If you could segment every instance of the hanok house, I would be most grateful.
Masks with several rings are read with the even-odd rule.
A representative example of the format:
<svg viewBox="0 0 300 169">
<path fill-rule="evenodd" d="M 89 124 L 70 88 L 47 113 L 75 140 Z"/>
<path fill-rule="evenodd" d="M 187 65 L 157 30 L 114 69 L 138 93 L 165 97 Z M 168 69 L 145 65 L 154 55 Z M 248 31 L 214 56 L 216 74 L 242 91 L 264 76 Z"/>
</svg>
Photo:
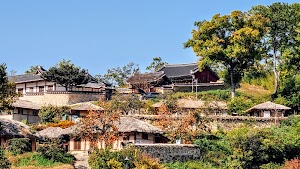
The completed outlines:
<svg viewBox="0 0 300 169">
<path fill-rule="evenodd" d="M 35 151 L 36 143 L 36 138 L 34 134 L 32 133 L 31 132 L 29 126 L 17 121 L 5 119 L 0 119 L 0 138 L 1 146 L 6 147 L 8 146 L 8 140 L 14 138 L 25 138 L 29 139 L 29 141 L 32 147 L 32 151 Z"/>
<path fill-rule="evenodd" d="M 285 112 L 288 110 L 292 109 L 291 108 L 283 105 L 273 103 L 269 101 L 268 102 L 262 103 L 255 106 L 245 111 L 251 116 L 262 117 L 283 117 Z"/>
<path fill-rule="evenodd" d="M 119 136 L 117 140 L 113 144 L 113 149 L 119 150 L 128 144 L 144 144 L 163 143 L 167 142 L 167 138 L 162 135 L 164 132 L 156 127 L 146 122 L 130 117 L 119 117 L 121 118 L 116 122 L 116 127 L 118 128 Z M 68 151 L 86 151 L 90 149 L 90 144 L 89 140 L 83 138 L 79 138 L 75 137 L 76 135 L 76 127 L 73 127 L 62 129 L 58 127 L 50 127 L 39 132 L 40 136 L 46 138 L 65 138 L 67 141 L 64 146 Z M 98 143 L 99 148 L 103 147 L 106 145 L 100 141 Z M 70 138 L 66 139 L 66 136 Z"/>
<path fill-rule="evenodd" d="M 151 91 L 161 92 L 168 91 L 179 91 L 184 92 L 209 90 L 223 88 L 224 86 L 223 82 L 219 81 L 219 77 L 211 68 L 207 67 L 200 71 L 197 63 L 193 63 L 189 64 L 170 64 L 164 65 L 161 69 L 154 73 L 134 74 L 127 81 L 133 89 L 138 89 L 140 88 L 144 90 Z"/>
</svg>

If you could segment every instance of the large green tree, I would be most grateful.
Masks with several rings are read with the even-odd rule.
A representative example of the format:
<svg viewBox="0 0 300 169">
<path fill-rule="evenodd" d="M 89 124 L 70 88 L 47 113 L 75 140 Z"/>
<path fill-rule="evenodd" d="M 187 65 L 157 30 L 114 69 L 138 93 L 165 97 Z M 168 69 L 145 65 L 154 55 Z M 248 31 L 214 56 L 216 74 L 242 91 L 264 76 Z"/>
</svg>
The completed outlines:
<svg viewBox="0 0 300 169">
<path fill-rule="evenodd" d="M 277 69 L 280 67 L 282 62 L 282 55 L 284 51 L 289 49 L 296 45 L 295 36 L 296 38 L 297 33 L 295 28 L 300 21 L 300 4 L 298 3 L 290 4 L 277 2 L 267 6 L 263 6 L 261 5 L 253 7 L 250 12 L 255 14 L 259 14 L 269 19 L 271 21 L 266 23 L 269 30 L 264 38 L 265 42 L 265 46 L 270 57 L 272 58 L 275 83 L 274 95 L 276 95 L 279 89 L 280 70 Z"/>
<path fill-rule="evenodd" d="M 49 81 L 55 82 L 63 86 L 67 91 L 71 89 L 75 86 L 88 83 L 90 79 L 90 77 L 87 71 L 88 70 L 86 70 L 74 65 L 70 60 L 66 61 L 67 60 L 61 60 L 56 66 L 49 68 L 50 69 L 42 74 L 41 77 Z"/>
<path fill-rule="evenodd" d="M 8 81 L 8 79 L 6 69 L 6 64 L 2 63 L 4 64 L 0 64 L 0 112 L 4 110 L 7 110 L 11 108 L 12 104 L 13 101 L 16 96 L 15 88 L 14 84 Z"/>
<path fill-rule="evenodd" d="M 219 14 L 214 15 L 210 21 L 206 21 L 196 22 L 195 25 L 198 29 L 192 31 L 192 38 L 187 41 L 184 45 L 185 48 L 192 47 L 196 55 L 200 57 L 199 64 L 200 70 L 206 66 L 216 63 L 222 64 L 227 70 L 230 80 L 232 91 L 232 97 L 235 97 L 237 83 L 239 83 L 244 72 L 248 68 L 253 65 L 256 59 L 260 59 L 260 54 L 262 50 L 261 45 L 261 41 L 267 29 L 266 29 L 265 25 L 269 20 L 259 15 L 249 15 L 248 13 L 244 13 L 240 11 L 233 11 L 231 14 L 222 16 Z"/>
<path fill-rule="evenodd" d="M 161 58 L 162 57 L 157 57 L 153 58 L 153 60 L 150 65 L 146 67 L 146 70 L 153 71 L 151 72 L 157 71 L 161 68 L 166 64 L 167 64 L 167 62 L 163 62 Z"/>
<path fill-rule="evenodd" d="M 134 73 L 139 71 L 139 66 L 136 64 L 132 62 L 131 62 L 121 67 L 119 67 L 108 69 L 106 74 L 102 75 L 97 75 L 96 78 L 100 81 L 107 83 L 112 83 L 110 84 L 121 86 L 125 85 L 125 83 L 126 79 Z"/>
<path fill-rule="evenodd" d="M 27 71 L 26 69 L 25 74 L 32 74 L 36 73 L 37 69 L 38 71 L 39 65 L 35 65 L 37 66 L 31 66 Z"/>
</svg>

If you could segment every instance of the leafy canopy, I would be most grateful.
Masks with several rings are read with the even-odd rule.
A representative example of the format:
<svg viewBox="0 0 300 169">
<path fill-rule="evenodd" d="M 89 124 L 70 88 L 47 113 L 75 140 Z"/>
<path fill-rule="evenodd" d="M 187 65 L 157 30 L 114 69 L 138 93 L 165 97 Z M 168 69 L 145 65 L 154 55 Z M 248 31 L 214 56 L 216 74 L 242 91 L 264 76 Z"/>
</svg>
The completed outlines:
<svg viewBox="0 0 300 169">
<path fill-rule="evenodd" d="M 192 38 L 187 41 L 184 45 L 185 48 L 192 47 L 196 55 L 200 57 L 199 62 L 199 66 L 201 69 L 208 65 L 219 63 L 227 68 L 230 78 L 230 83 L 232 87 L 232 96 L 235 96 L 236 83 L 240 81 L 244 71 L 248 68 L 253 65 L 255 60 L 260 58 L 260 54 L 262 51 L 261 44 L 261 40 L 267 30 L 265 25 L 269 20 L 259 15 L 249 15 L 248 13 L 244 13 L 240 11 L 234 11 L 229 15 L 223 15 L 217 14 L 212 17 L 211 21 L 206 21 L 196 22 L 195 25 L 198 29 L 192 31 Z"/>
<path fill-rule="evenodd" d="M 11 108 L 13 100 L 17 96 L 15 91 L 15 87 L 13 83 L 9 82 L 8 79 L 6 71 L 6 64 L 2 63 L 4 64 L 0 64 L 0 112 L 3 110 L 7 110 Z"/>
<path fill-rule="evenodd" d="M 146 67 L 146 70 L 153 71 L 151 72 L 157 71 L 161 68 L 166 64 L 167 64 L 167 62 L 163 62 L 161 58 L 162 57 L 157 57 L 153 58 L 153 60 L 150 65 Z"/>
<path fill-rule="evenodd" d="M 79 85 L 88 83 L 90 79 L 90 77 L 88 74 L 87 70 L 81 68 L 74 65 L 70 60 L 66 61 L 67 60 L 61 60 L 56 66 L 49 68 L 49 70 L 42 74 L 42 78 L 46 79 L 44 80 L 55 82 L 61 85 L 66 88 L 66 90 L 72 89 L 72 87 Z"/>
</svg>

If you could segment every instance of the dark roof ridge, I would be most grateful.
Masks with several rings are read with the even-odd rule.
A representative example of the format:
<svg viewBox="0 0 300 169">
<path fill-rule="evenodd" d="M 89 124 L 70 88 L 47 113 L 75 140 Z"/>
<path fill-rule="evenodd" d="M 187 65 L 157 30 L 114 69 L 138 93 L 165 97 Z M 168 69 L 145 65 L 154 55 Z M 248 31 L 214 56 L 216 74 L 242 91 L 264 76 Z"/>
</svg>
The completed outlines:
<svg viewBox="0 0 300 169">
<path fill-rule="evenodd" d="M 193 63 L 189 63 L 175 64 L 165 64 L 164 67 L 172 67 L 181 66 L 185 66 L 196 65 L 199 63 L 195 62 Z"/>
</svg>

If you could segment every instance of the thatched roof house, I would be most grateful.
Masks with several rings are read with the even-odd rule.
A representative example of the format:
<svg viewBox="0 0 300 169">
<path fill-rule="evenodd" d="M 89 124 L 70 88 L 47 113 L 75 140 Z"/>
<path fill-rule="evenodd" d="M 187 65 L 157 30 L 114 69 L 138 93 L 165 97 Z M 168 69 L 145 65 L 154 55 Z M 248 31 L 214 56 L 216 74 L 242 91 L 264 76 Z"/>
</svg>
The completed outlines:
<svg viewBox="0 0 300 169">
<path fill-rule="evenodd" d="M 71 127 L 64 129 L 63 129 L 59 127 L 49 127 L 45 129 L 38 132 L 39 136 L 43 138 L 58 138 L 71 135 L 71 134 L 75 132 L 75 127 L 71 126 L 73 127 Z"/>
<path fill-rule="evenodd" d="M 256 105 L 251 108 L 245 111 L 248 113 L 252 116 L 267 117 L 280 117 L 284 116 L 285 111 L 290 110 L 291 108 L 286 106 L 274 103 L 270 101 L 267 101 L 267 102 Z"/>
<path fill-rule="evenodd" d="M 0 118 L 0 137 L 2 138 L 6 137 L 7 138 L 34 138 L 34 136 L 32 132 L 30 130 L 29 126 L 26 125 L 20 122 L 14 120 L 4 119 Z"/>
</svg>

